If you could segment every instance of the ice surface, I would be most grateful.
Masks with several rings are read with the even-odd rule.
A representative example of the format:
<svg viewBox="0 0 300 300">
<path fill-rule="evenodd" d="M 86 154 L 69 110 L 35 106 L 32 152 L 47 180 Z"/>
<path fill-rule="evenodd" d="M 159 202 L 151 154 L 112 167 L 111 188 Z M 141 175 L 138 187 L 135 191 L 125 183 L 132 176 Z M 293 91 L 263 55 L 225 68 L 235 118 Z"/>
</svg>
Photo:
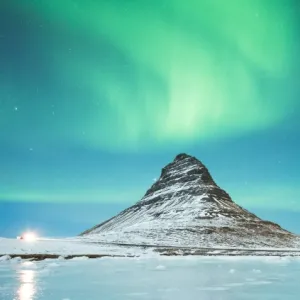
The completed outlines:
<svg viewBox="0 0 300 300">
<path fill-rule="evenodd" d="M 300 269 L 300 260 L 295 258 L 275 259 L 264 258 L 218 257 L 211 258 L 199 257 L 162 257 L 149 259 L 111 258 L 80 260 L 59 260 L 32 262 L 13 262 L 9 260 L 0 262 L 0 300 L 84 300 L 97 300 L 101 299 L 110 300 L 145 299 L 158 300 L 162 299 L 169 300 L 206 300 L 210 299 L 219 300 L 246 300 L 250 299 L 277 300 L 281 299 L 290 300 L 299 299 L 300 289 L 299 283 Z M 262 272 L 253 272 L 258 269 Z M 158 273 L 158 269 L 164 270 Z M 236 271 L 230 274 L 230 270 Z"/>
</svg>

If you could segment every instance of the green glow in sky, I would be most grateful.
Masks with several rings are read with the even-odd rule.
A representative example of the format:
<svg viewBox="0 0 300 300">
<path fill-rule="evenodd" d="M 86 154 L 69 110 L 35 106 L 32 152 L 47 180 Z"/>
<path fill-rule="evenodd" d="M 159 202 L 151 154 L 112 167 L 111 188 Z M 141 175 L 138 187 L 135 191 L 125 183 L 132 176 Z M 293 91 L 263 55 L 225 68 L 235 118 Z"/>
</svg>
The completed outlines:
<svg viewBox="0 0 300 300">
<path fill-rule="evenodd" d="M 185 152 L 197 157 L 207 166 L 217 184 L 232 196 L 233 201 L 256 213 L 255 208 L 271 212 L 266 218 L 281 224 L 281 220 L 272 217 L 272 211 L 283 212 L 282 222 L 283 228 L 294 220 L 300 234 L 297 216 L 300 211 L 299 169 L 300 137 L 300 45 L 299 0 L 8 0 L 0 1 L 0 209 L 6 212 L 0 219 L 0 237 L 11 223 L 15 237 L 15 225 L 48 219 L 51 227 L 56 223 L 58 228 L 73 228 L 78 220 L 86 219 L 91 222 L 91 215 L 108 218 L 127 206 L 136 203 L 159 176 L 161 169 L 179 153 Z M 93 225 L 86 223 L 78 232 Z M 51 206 L 54 212 L 48 216 Z M 57 222 L 61 213 L 62 222 Z"/>
<path fill-rule="evenodd" d="M 80 117 L 74 121 L 72 129 L 65 133 L 82 143 L 98 148 L 125 149 L 143 148 L 155 145 L 166 145 L 170 142 L 184 143 L 240 135 L 253 131 L 267 128 L 284 119 L 293 105 L 291 98 L 285 98 L 275 89 L 283 86 L 292 66 L 294 46 L 293 41 L 297 33 L 291 8 L 284 1 L 274 0 L 215 0 L 131 1 L 53 0 L 49 1 L 32 1 L 25 9 L 49 21 L 62 31 L 61 42 L 41 46 L 50 49 L 54 63 L 52 67 L 59 81 L 72 89 L 79 87 L 87 92 L 85 100 L 73 99 L 71 110 Z M 85 37 L 82 46 L 68 47 L 68 38 L 81 35 Z M 102 48 L 103 39 L 119 55 L 117 60 L 111 50 L 105 52 Z M 81 113 L 82 100 L 89 109 Z M 87 51 L 90 46 L 92 40 L 94 44 L 94 52 Z"/>
</svg>

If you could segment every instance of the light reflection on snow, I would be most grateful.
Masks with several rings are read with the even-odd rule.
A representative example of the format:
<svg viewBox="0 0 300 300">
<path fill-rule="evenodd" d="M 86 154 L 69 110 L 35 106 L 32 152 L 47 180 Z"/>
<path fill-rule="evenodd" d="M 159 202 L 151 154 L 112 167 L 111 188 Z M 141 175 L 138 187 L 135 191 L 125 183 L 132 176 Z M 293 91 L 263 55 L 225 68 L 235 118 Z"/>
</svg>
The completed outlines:
<svg viewBox="0 0 300 300">
<path fill-rule="evenodd" d="M 20 286 L 17 292 L 18 296 L 17 300 L 33 300 L 36 290 L 36 281 L 35 276 L 36 278 L 35 270 L 21 270 L 20 273 Z"/>
</svg>

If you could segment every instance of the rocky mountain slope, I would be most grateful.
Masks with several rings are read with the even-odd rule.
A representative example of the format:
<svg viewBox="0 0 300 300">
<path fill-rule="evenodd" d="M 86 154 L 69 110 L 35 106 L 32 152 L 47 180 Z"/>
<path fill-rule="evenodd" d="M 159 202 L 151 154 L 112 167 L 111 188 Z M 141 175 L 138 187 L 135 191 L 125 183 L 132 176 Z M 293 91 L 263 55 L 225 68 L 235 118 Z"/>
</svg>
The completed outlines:
<svg viewBox="0 0 300 300">
<path fill-rule="evenodd" d="M 295 247 L 299 246 L 297 237 L 274 223 L 262 220 L 233 202 L 229 195 L 215 183 L 206 167 L 197 158 L 184 154 L 180 154 L 169 164 L 163 168 L 159 180 L 153 184 L 142 199 L 134 205 L 126 209 L 116 216 L 86 231 L 81 234 L 84 238 L 113 243 L 158 245 L 171 246 L 204 247 L 270 247 L 274 248 Z"/>
</svg>

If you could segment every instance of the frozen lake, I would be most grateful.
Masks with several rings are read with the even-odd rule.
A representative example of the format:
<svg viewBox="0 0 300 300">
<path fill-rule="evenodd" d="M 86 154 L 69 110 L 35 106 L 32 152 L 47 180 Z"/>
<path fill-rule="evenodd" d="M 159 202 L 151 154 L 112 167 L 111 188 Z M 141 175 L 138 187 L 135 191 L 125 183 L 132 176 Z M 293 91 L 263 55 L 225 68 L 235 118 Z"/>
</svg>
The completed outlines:
<svg viewBox="0 0 300 300">
<path fill-rule="evenodd" d="M 203 300 L 209 299 L 218 300 L 238 300 L 249 299 L 278 300 L 299 299 L 300 289 L 300 259 L 260 258 L 219 258 L 189 257 L 175 258 L 123 259 L 112 258 L 83 260 L 77 259 L 68 261 L 62 260 L 50 260 L 38 262 L 23 262 L 15 260 L 0 262 L 0 300 L 33 300 L 37 299 L 52 300 L 97 300 L 101 299 L 110 300 L 142 299 Z"/>
</svg>

